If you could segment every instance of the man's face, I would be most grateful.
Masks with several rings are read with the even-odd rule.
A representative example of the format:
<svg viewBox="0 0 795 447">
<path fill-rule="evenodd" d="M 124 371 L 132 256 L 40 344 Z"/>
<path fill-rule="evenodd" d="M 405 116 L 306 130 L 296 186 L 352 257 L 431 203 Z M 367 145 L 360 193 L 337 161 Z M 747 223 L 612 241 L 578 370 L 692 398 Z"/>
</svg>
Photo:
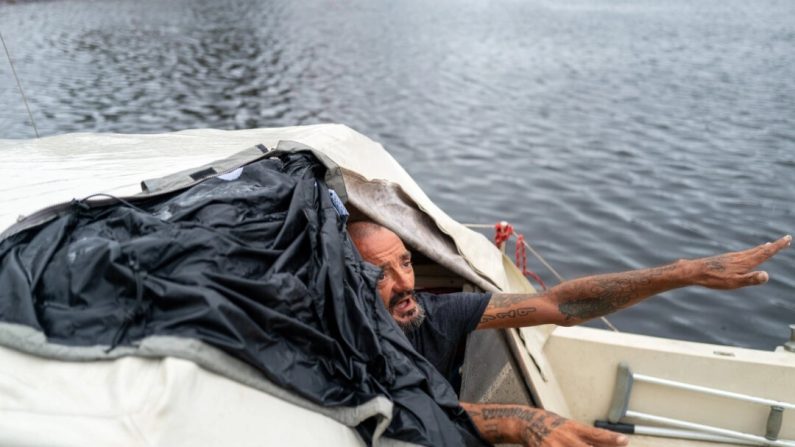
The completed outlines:
<svg viewBox="0 0 795 447">
<path fill-rule="evenodd" d="M 381 229 L 353 241 L 365 261 L 373 264 L 382 269 L 382 275 L 379 279 L 377 289 L 386 307 L 401 328 L 407 331 L 420 325 L 424 316 L 423 310 L 419 305 L 414 294 L 414 273 L 411 261 L 411 255 L 397 235 L 386 229 Z"/>
</svg>

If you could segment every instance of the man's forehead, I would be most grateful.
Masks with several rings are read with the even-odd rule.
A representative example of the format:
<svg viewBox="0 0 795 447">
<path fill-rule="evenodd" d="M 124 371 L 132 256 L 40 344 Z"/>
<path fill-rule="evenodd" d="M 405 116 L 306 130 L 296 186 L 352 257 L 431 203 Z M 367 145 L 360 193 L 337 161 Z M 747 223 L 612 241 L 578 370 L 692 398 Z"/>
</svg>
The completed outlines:
<svg viewBox="0 0 795 447">
<path fill-rule="evenodd" d="M 407 250 L 405 248 L 401 251 L 397 251 L 396 253 L 397 255 L 397 259 L 402 262 L 402 261 L 406 261 L 411 259 L 411 253 Z M 388 261 L 391 261 L 394 256 L 389 256 L 393 254 L 390 253 L 385 257 L 390 258 L 385 260 L 387 262 L 382 262 L 380 266 L 381 268 L 385 267 L 388 263 Z"/>
<path fill-rule="evenodd" d="M 394 257 L 404 258 L 412 256 L 406 248 L 401 239 L 394 233 L 386 229 L 382 229 L 384 230 L 371 233 L 355 241 L 362 255 L 377 264 L 382 263 Z"/>
</svg>

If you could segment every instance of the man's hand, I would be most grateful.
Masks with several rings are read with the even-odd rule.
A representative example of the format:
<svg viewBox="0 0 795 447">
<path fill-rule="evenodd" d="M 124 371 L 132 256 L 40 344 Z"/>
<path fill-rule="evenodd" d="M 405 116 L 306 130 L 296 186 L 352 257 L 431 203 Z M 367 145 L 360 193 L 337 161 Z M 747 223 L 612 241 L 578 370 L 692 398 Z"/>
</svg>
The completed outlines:
<svg viewBox="0 0 795 447">
<path fill-rule="evenodd" d="M 783 249 L 791 245 L 792 236 L 785 236 L 774 242 L 767 243 L 747 250 L 692 260 L 681 260 L 661 267 L 585 277 L 564 282 L 540 294 L 510 294 L 498 293 L 493 295 L 477 329 L 522 327 L 548 323 L 570 326 L 631 306 L 651 296 L 670 290 L 682 287 L 696 285 L 717 289 L 733 289 L 767 282 L 768 274 L 763 271 L 754 271 L 757 267 Z"/>
<path fill-rule="evenodd" d="M 462 406 L 467 412 L 486 440 L 492 443 L 511 443 L 520 444 L 526 447 L 620 447 L 628 444 L 628 438 L 623 435 L 592 427 L 561 417 L 554 413 L 539 409 L 521 405 L 487 404 L 474 404 L 461 402 Z"/>
<path fill-rule="evenodd" d="M 791 245 L 792 237 L 788 235 L 774 242 L 769 242 L 747 250 L 683 262 L 689 262 L 696 273 L 696 283 L 709 288 L 718 289 L 732 289 L 766 283 L 769 278 L 767 272 L 753 270 L 783 249 Z"/>
</svg>

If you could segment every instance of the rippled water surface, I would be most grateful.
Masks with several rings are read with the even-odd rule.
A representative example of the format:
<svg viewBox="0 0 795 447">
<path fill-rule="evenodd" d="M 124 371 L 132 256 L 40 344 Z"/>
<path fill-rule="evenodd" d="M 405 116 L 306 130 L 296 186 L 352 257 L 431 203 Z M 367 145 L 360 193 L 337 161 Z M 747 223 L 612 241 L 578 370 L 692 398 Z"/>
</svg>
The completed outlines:
<svg viewBox="0 0 795 447">
<path fill-rule="evenodd" d="M 440 206 L 461 222 L 490 223 L 504 219 L 514 223 L 566 277 L 641 267 L 750 246 L 795 230 L 795 2 L 788 0 L 654 0 L 485 0 L 389 1 L 123 0 L 105 1 L 0 2 L 0 25 L 41 134 L 72 132 L 155 132 L 202 127 L 229 129 L 334 122 L 346 124 L 383 143 Z M 611 317 L 613 323 L 624 331 L 769 349 L 787 340 L 787 325 L 795 322 L 795 250 L 769 262 L 770 284 L 733 293 L 688 289 L 671 292 Z M 6 60 L 0 66 L 0 138 L 29 138 L 33 134 Z M 550 283 L 554 279 L 532 263 Z"/>
</svg>

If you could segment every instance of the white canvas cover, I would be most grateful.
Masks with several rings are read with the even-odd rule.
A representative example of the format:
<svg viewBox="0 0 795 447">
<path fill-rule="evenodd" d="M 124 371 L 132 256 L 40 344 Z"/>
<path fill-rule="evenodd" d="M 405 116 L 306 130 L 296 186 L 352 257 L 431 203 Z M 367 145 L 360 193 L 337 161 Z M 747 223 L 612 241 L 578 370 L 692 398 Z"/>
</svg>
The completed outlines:
<svg viewBox="0 0 795 447">
<path fill-rule="evenodd" d="M 274 149 L 280 141 L 296 141 L 318 150 L 339 166 L 368 180 L 379 180 L 396 184 L 419 208 L 432 218 L 440 230 L 452 238 L 457 249 L 473 271 L 501 290 L 526 290 L 528 283 L 487 239 L 456 222 L 434 204 L 396 161 L 377 143 L 344 125 L 326 124 L 307 126 L 229 131 L 202 129 L 159 134 L 103 134 L 79 133 L 24 140 L 0 140 L 0 149 L 3 157 L 0 172 L 0 230 L 4 230 L 21 216 L 28 215 L 43 207 L 101 192 L 120 196 L 141 193 L 140 181 L 155 178 L 224 158 L 259 143 Z"/>
<path fill-rule="evenodd" d="M 0 445 L 40 447 L 129 446 L 289 446 L 320 445 L 360 446 L 364 444 L 353 430 L 329 417 L 210 372 L 189 361 L 170 357 L 157 359 L 128 356 L 113 361 L 63 362 L 25 354 L 0 346 Z"/>
<path fill-rule="evenodd" d="M 174 445 L 218 444 L 311 445 L 321 440 L 336 445 L 358 445 L 362 443 L 354 431 L 338 421 L 354 425 L 357 414 L 322 416 L 322 410 L 280 393 L 285 400 L 210 371 L 192 362 L 169 357 L 150 359 L 129 356 L 110 361 L 66 362 L 32 356 L 2 347 L 0 359 L 0 405 L 0 444 L 43 445 Z M 523 279 L 487 239 L 457 224 L 432 203 L 382 146 L 343 125 L 321 125 L 303 127 L 233 131 L 195 130 L 155 135 L 71 134 L 31 140 L 0 140 L 4 162 L 0 167 L 0 228 L 4 230 L 21 216 L 31 214 L 43 207 L 99 193 L 126 196 L 141 193 L 141 180 L 159 177 L 222 159 L 259 143 L 273 149 L 285 141 L 296 141 L 320 151 L 349 175 L 395 186 L 452 238 L 452 248 L 489 287 L 510 290 L 513 284 L 523 285 Z M 381 407 L 361 410 L 373 414 L 384 413 Z M 309 430 L 294 427 L 296 421 L 305 421 Z M 35 430 L 40 426 L 51 427 L 45 436 Z M 395 441 L 382 438 L 381 445 L 395 445 Z"/>
</svg>

